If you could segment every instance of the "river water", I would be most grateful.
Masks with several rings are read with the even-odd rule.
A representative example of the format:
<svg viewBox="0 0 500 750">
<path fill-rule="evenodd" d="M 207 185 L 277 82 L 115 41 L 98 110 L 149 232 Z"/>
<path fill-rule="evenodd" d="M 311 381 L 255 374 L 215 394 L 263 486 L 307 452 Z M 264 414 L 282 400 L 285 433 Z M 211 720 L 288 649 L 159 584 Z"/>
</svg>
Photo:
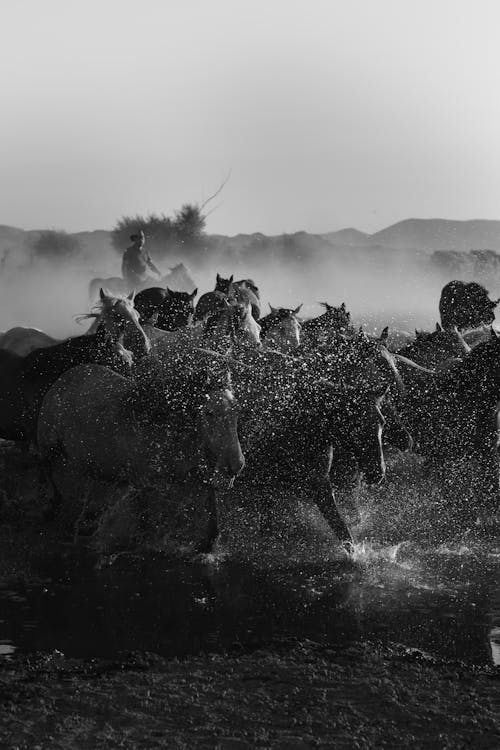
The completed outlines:
<svg viewBox="0 0 500 750">
<path fill-rule="evenodd" d="M 353 561 L 289 565 L 277 560 L 276 565 L 238 562 L 221 553 L 190 562 L 158 556 L 142 557 L 121 556 L 99 569 L 84 559 L 74 556 L 41 559 L 36 584 L 11 580 L 0 585 L 0 655 L 6 657 L 15 652 L 61 652 L 67 657 L 110 657 L 128 651 L 146 651 L 172 657 L 204 652 L 243 652 L 284 643 L 289 639 L 308 639 L 326 646 L 385 643 L 420 651 L 424 657 L 457 660 L 480 665 L 500 664 L 500 545 L 488 544 L 445 546 L 423 549 L 409 543 L 383 547 L 372 544 L 357 545 Z"/>
</svg>

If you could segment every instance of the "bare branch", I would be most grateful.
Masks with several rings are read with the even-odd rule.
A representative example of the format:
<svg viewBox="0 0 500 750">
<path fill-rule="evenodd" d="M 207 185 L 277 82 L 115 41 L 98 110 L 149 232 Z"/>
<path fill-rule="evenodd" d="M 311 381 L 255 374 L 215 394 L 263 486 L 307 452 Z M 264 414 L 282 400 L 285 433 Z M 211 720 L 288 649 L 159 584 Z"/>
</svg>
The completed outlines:
<svg viewBox="0 0 500 750">
<path fill-rule="evenodd" d="M 229 171 L 226 177 L 214 193 L 210 196 L 204 201 L 199 208 L 200 212 L 207 206 L 207 204 L 217 197 L 223 189 L 229 180 L 231 175 L 232 170 Z"/>
</svg>

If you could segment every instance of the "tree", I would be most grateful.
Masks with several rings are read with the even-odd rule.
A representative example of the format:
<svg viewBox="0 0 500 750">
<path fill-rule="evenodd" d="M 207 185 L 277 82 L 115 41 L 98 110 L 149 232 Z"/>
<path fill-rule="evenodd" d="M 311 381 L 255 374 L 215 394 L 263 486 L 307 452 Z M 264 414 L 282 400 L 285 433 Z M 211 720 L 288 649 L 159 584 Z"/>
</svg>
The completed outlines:
<svg viewBox="0 0 500 750">
<path fill-rule="evenodd" d="M 148 247 L 154 256 L 160 259 L 175 255 L 197 255 L 205 252 L 207 241 L 205 233 L 206 218 L 214 209 L 205 213 L 206 207 L 220 194 L 230 177 L 230 172 L 219 186 L 216 191 L 200 204 L 196 203 L 186 203 L 178 210 L 174 212 L 174 217 L 170 218 L 164 214 L 158 215 L 153 213 L 146 217 L 139 215 L 130 217 L 124 216 L 116 224 L 112 231 L 111 241 L 115 249 L 121 254 L 130 243 L 130 236 L 142 229 L 145 234 Z"/>
<path fill-rule="evenodd" d="M 204 235 L 204 231 L 206 222 L 206 218 L 201 211 L 201 207 L 196 204 L 184 204 L 180 210 L 175 213 L 174 226 L 176 237 L 179 244 L 187 245 L 193 247 L 200 243 Z"/>
<path fill-rule="evenodd" d="M 54 229 L 41 231 L 33 244 L 33 249 L 35 257 L 54 260 L 60 260 L 65 258 L 69 258 L 77 254 L 81 247 L 80 243 L 76 237 L 62 230 L 57 230 Z"/>
<path fill-rule="evenodd" d="M 171 219 L 164 214 L 158 215 L 153 213 L 145 217 L 138 215 L 130 217 L 123 217 L 118 221 L 113 229 L 111 238 L 112 244 L 117 251 L 121 253 L 130 245 L 130 236 L 142 229 L 145 233 L 148 245 L 154 252 L 157 257 L 162 257 L 168 254 L 169 245 L 176 241 L 175 227 Z"/>
</svg>

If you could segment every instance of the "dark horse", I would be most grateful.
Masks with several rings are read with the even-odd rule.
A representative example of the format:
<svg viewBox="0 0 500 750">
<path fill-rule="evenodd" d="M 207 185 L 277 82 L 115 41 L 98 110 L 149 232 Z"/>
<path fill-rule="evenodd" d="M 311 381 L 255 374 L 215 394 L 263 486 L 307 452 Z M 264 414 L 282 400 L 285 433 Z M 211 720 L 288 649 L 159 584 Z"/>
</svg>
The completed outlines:
<svg viewBox="0 0 500 750">
<path fill-rule="evenodd" d="M 171 331 L 190 325 L 194 314 L 194 300 L 199 290 L 195 289 L 192 293 L 178 291 L 174 291 L 168 288 L 152 287 L 140 292 L 135 296 L 134 303 L 143 323 L 154 322 L 155 327 L 162 330 Z"/>
<path fill-rule="evenodd" d="M 347 311 L 344 301 L 339 307 L 335 307 L 326 302 L 320 304 L 325 308 L 325 312 L 319 316 L 302 322 L 302 332 L 305 342 L 316 343 L 324 339 L 328 339 L 330 334 L 343 334 L 352 332 L 350 311 Z"/>
<path fill-rule="evenodd" d="M 77 365 L 87 363 L 97 363 L 108 367 L 123 375 L 130 375 L 132 360 L 131 352 L 125 349 L 122 342 L 126 341 L 137 357 L 147 354 L 150 348 L 149 342 L 140 325 L 138 315 L 130 299 L 109 297 L 104 292 L 101 296 L 101 311 L 97 318 L 97 329 L 95 333 L 74 337 L 53 346 L 36 350 L 24 357 L 0 349 L 0 438 L 35 442 L 38 416 L 44 396 L 52 385 L 64 372 Z"/>
<path fill-rule="evenodd" d="M 495 316 L 494 310 L 500 300 L 493 301 L 489 299 L 487 290 L 477 282 L 466 282 L 454 280 L 444 286 L 441 292 L 439 308 L 442 326 L 447 329 L 456 326 L 460 330 L 475 328 L 493 323 Z"/>
<path fill-rule="evenodd" d="M 438 322 L 433 332 L 415 331 L 416 336 L 414 340 L 398 350 L 398 354 L 402 355 L 426 367 L 441 368 L 452 360 L 461 358 L 470 352 L 470 348 L 456 327 L 443 330 Z"/>
<path fill-rule="evenodd" d="M 415 440 L 415 451 L 432 460 L 434 465 L 445 466 L 449 462 L 465 467 L 472 475 L 473 499 L 467 499 L 467 508 L 464 504 L 465 491 L 455 493 L 454 501 L 462 506 L 463 516 L 470 518 L 482 508 L 489 512 L 497 510 L 499 499 L 499 467 L 498 452 L 499 436 L 498 405 L 500 401 L 500 340 L 493 331 L 490 340 L 479 344 L 461 360 L 437 375 L 428 377 L 425 382 L 419 381 L 409 386 L 400 406 L 401 413 Z"/>
<path fill-rule="evenodd" d="M 261 328 L 261 338 L 265 345 L 280 351 L 285 352 L 300 347 L 300 342 L 301 324 L 297 317 L 302 306 L 301 304 L 294 309 L 280 308 L 274 308 L 269 304 L 271 311 L 269 314 L 258 321 Z"/>
<path fill-rule="evenodd" d="M 287 490 L 297 489 L 318 506 L 341 541 L 346 544 L 352 543 L 351 535 L 336 506 L 332 485 L 332 476 L 343 481 L 353 470 L 362 472 L 367 482 L 378 483 L 384 478 L 385 470 L 382 442 L 382 429 L 385 421 L 381 409 L 382 400 L 387 389 L 396 379 L 394 362 L 374 342 L 354 340 L 333 362 L 307 358 L 277 357 L 276 353 L 264 351 L 251 368 L 243 369 L 237 373 L 237 389 L 241 405 L 240 433 L 249 469 L 242 481 L 261 486 L 277 485 Z M 362 349 L 357 358 L 353 356 L 358 349 Z"/>
<path fill-rule="evenodd" d="M 195 309 L 194 322 L 203 321 L 209 316 L 219 310 L 221 300 L 228 297 L 231 290 L 234 276 L 232 274 L 230 278 L 225 279 L 217 273 L 216 278 L 216 284 L 214 290 L 201 295 Z"/>
<path fill-rule="evenodd" d="M 230 486 L 245 464 L 237 435 L 237 410 L 227 370 L 207 372 L 205 355 L 192 353 L 169 363 L 147 362 L 134 380 L 124 378 L 107 368 L 96 365 L 84 365 L 73 368 L 58 379 L 44 400 L 39 419 L 38 438 L 41 455 L 49 472 L 60 503 L 73 498 L 75 486 L 80 499 L 82 486 L 89 479 L 163 488 L 166 482 L 181 482 L 192 472 L 196 472 L 199 480 L 207 485 L 207 521 L 205 533 L 198 543 L 198 551 L 209 551 L 218 534 L 216 489 Z"/>
</svg>

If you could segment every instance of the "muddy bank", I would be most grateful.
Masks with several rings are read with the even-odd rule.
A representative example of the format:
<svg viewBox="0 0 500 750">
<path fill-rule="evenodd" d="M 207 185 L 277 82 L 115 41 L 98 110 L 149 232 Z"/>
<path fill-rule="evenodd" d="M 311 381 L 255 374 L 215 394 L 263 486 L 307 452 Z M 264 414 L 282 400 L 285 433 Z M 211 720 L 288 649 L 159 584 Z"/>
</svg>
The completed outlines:
<svg viewBox="0 0 500 750">
<path fill-rule="evenodd" d="M 200 748 L 230 750 L 249 748 L 399 748 L 498 748 L 500 744 L 500 668 L 471 668 L 459 663 L 443 662 L 396 645 L 386 649 L 371 643 L 345 650 L 325 649 L 311 642 L 278 643 L 255 652 L 197 656 L 167 660 L 151 654 L 133 654 L 111 661 L 67 660 L 60 654 L 14 658 L 0 662 L 1 747 L 28 749 L 107 748 Z"/>
</svg>

